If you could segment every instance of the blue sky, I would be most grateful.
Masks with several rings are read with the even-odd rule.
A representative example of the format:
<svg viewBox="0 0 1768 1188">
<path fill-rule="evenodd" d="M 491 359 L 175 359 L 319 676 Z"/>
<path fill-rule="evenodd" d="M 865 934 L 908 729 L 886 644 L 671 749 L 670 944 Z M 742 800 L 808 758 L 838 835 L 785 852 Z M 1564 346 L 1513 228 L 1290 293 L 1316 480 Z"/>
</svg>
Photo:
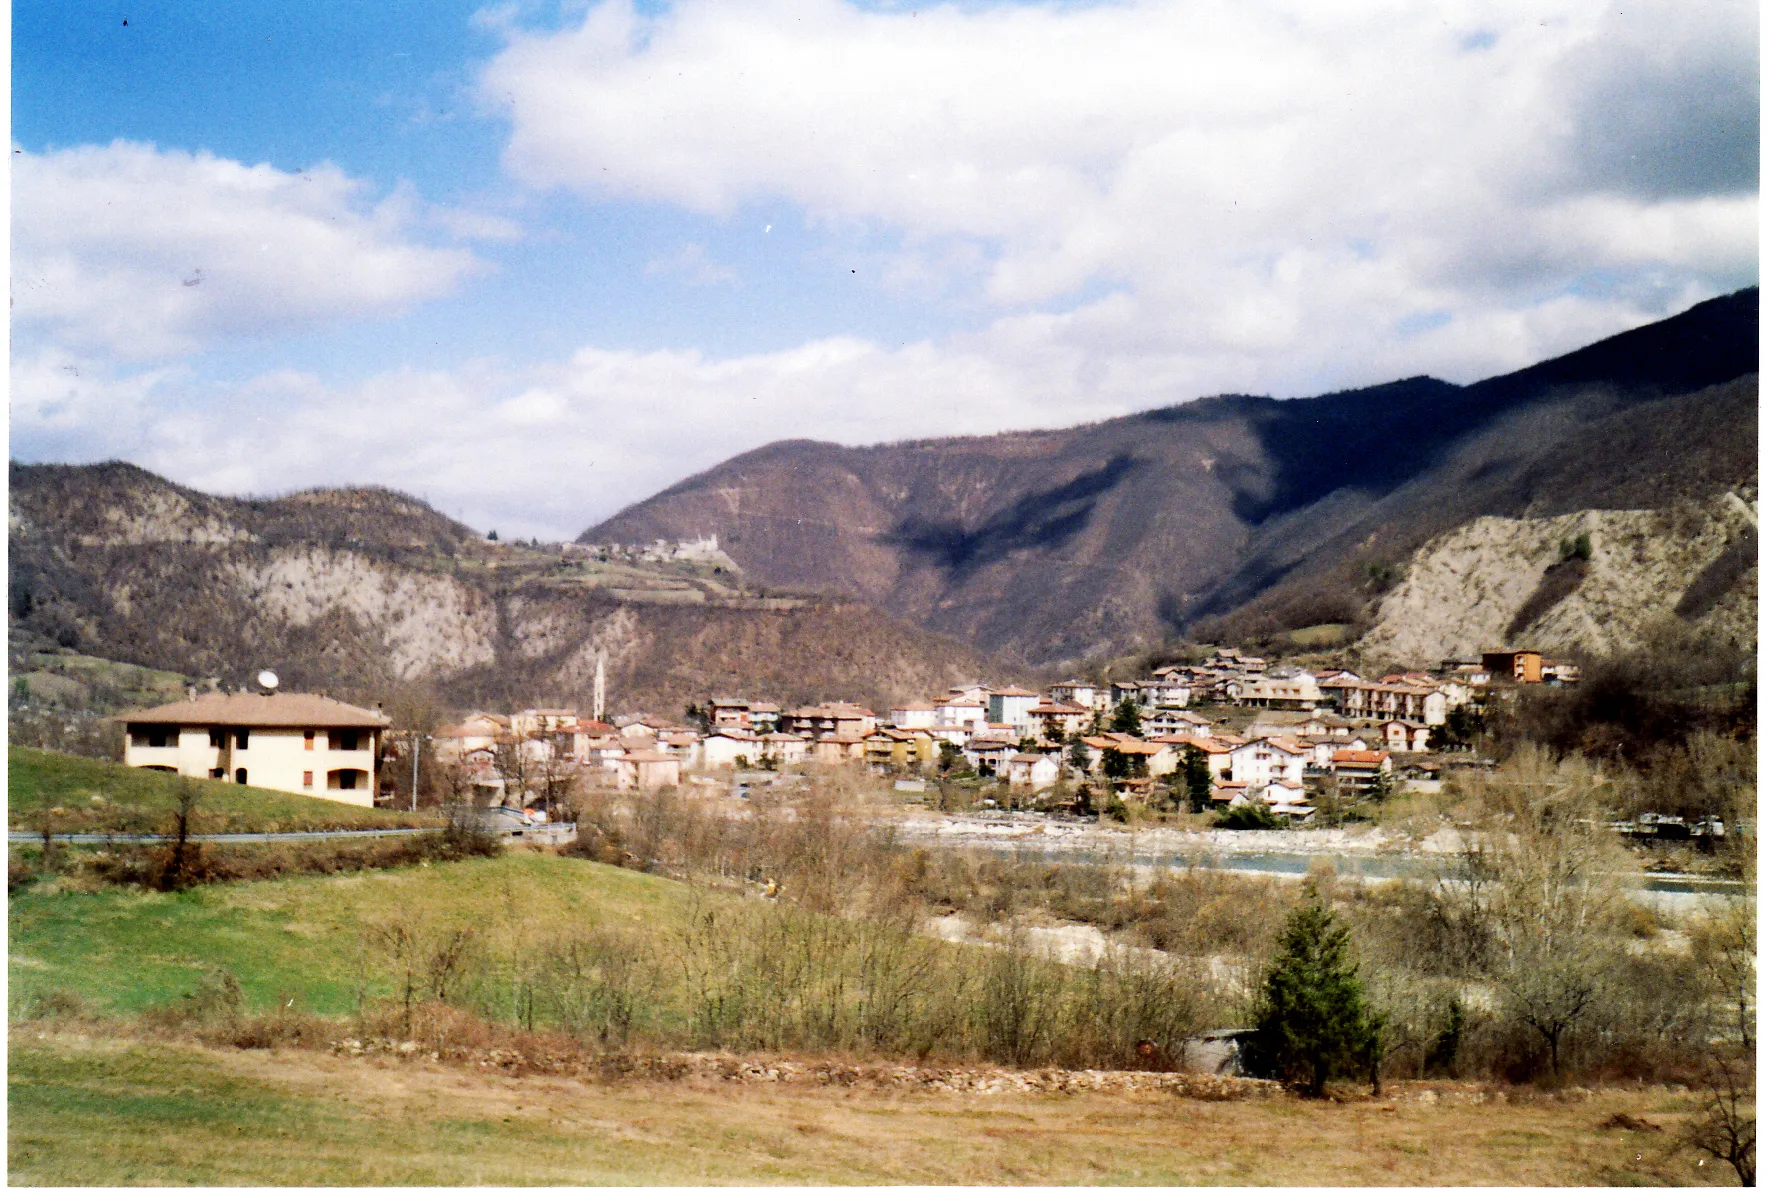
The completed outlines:
<svg viewBox="0 0 1768 1188">
<path fill-rule="evenodd" d="M 856 442 L 1070 424 L 1229 390 L 1295 396 L 1423 372 L 1465 381 L 1532 362 L 1756 280 L 1759 65 L 1753 5 L 980 4 L 851 6 L 836 0 L 727 0 L 667 5 L 116 3 L 14 5 L 12 456 L 32 462 L 126 458 L 206 490 L 262 494 L 321 484 L 378 483 L 414 492 L 480 528 L 560 538 L 731 454 L 785 436 Z"/>
</svg>

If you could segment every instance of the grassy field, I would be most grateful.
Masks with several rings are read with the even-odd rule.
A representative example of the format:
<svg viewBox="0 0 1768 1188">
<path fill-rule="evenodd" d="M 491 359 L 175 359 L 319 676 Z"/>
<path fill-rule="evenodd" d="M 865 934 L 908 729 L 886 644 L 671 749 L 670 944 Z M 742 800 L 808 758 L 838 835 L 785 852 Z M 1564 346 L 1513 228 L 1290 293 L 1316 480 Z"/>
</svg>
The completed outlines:
<svg viewBox="0 0 1768 1188">
<path fill-rule="evenodd" d="M 503 1075 L 423 1062 L 348 1058 L 304 1051 L 234 1051 L 16 1025 L 9 1054 L 8 1153 L 11 1183 L 1022 1183 L 1497 1183 L 1540 1184 L 1725 1183 L 1730 1173 L 1676 1146 L 1673 1135 L 1690 1102 L 1669 1091 L 1614 1091 L 1584 1100 L 1481 1104 L 1277 1101 L 1212 1103 L 1136 1094 L 990 1097 L 764 1085 L 611 1083 Z M 1635 1131 L 1603 1124 L 1620 1112 L 1662 1129 Z"/>
<path fill-rule="evenodd" d="M 50 810 L 56 832 L 156 832 L 168 829 L 180 778 L 164 773 L 22 747 L 8 747 L 8 826 L 14 830 L 36 830 Z M 329 829 L 363 829 L 436 824 L 432 816 L 352 806 L 316 798 L 211 780 L 197 780 L 203 794 L 192 817 L 194 832 L 276 832 Z"/>
<path fill-rule="evenodd" d="M 679 884 L 594 863 L 515 852 L 502 857 L 346 876 L 304 877 L 200 887 L 170 895 L 126 889 L 93 893 L 59 893 L 53 885 L 9 899 L 9 989 L 15 1015 L 51 991 L 73 992 L 103 1012 L 130 1013 L 174 1002 L 194 989 L 205 971 L 224 967 L 238 979 L 251 1011 L 294 1000 L 298 1009 L 337 1015 L 355 1008 L 360 927 L 408 903 L 421 903 L 440 920 L 467 922 L 492 930 L 520 929 L 526 920 L 655 923 L 664 918 L 684 893 Z"/>
</svg>

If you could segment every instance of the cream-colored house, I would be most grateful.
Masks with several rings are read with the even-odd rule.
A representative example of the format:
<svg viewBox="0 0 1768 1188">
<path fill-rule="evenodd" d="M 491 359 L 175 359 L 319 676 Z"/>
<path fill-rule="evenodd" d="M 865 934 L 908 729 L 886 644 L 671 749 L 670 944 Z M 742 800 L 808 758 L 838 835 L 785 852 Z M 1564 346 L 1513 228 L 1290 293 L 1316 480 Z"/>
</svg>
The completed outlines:
<svg viewBox="0 0 1768 1188">
<path fill-rule="evenodd" d="M 310 693 L 217 693 L 116 716 L 127 730 L 124 758 L 126 765 L 318 797 L 361 806 L 373 806 L 376 787 L 377 762 L 382 734 L 392 723 L 384 714 Z"/>
</svg>

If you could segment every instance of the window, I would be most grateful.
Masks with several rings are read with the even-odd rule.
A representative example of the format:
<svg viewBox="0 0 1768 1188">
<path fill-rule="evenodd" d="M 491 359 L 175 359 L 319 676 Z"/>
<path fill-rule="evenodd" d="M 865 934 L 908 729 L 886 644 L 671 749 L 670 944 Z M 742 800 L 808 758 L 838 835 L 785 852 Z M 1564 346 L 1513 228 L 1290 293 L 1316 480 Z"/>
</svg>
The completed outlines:
<svg viewBox="0 0 1768 1188">
<path fill-rule="evenodd" d="M 226 773 L 225 768 L 214 768 L 209 770 L 209 778 L 214 779 L 225 779 Z"/>
<path fill-rule="evenodd" d="M 129 732 L 131 746 L 162 748 L 178 746 L 178 731 L 176 727 L 146 726 L 144 727 L 132 727 Z"/>
<path fill-rule="evenodd" d="M 304 744 L 304 749 L 310 751 L 315 748 L 316 731 L 310 729 L 305 731 L 303 736 Z M 312 774 L 308 773 L 309 777 Z"/>
<path fill-rule="evenodd" d="M 360 749 L 360 732 L 356 730 L 346 729 L 331 731 L 329 735 L 330 741 L 330 749 L 352 751 Z"/>
<path fill-rule="evenodd" d="M 338 769 L 331 771 L 328 775 L 327 785 L 329 789 L 338 790 L 355 790 L 359 785 L 359 781 L 365 782 L 367 773 L 353 769 Z"/>
<path fill-rule="evenodd" d="M 213 748 L 224 748 L 227 744 L 227 733 L 224 728 L 212 727 L 208 731 L 208 745 Z"/>
<path fill-rule="evenodd" d="M 314 773 L 309 770 L 303 772 L 303 787 L 312 788 L 314 781 Z"/>
<path fill-rule="evenodd" d="M 243 750 L 248 748 L 250 734 L 249 728 L 239 728 L 234 731 L 234 741 L 235 749 L 239 750 Z"/>
<path fill-rule="evenodd" d="M 246 768 L 241 767 L 236 770 L 235 775 L 235 783 L 242 785 L 248 783 L 248 774 Z"/>
</svg>

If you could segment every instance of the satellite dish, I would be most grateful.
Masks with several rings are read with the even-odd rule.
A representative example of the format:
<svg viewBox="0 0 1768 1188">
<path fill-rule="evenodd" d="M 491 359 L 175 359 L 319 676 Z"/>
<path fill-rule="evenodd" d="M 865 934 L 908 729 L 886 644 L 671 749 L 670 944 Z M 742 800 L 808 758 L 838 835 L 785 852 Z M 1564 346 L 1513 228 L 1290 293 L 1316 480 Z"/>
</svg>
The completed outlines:
<svg viewBox="0 0 1768 1188">
<path fill-rule="evenodd" d="M 279 686 L 279 679 L 273 671 L 263 670 L 257 674 L 257 682 L 262 689 L 267 692 L 272 692 Z"/>
</svg>

